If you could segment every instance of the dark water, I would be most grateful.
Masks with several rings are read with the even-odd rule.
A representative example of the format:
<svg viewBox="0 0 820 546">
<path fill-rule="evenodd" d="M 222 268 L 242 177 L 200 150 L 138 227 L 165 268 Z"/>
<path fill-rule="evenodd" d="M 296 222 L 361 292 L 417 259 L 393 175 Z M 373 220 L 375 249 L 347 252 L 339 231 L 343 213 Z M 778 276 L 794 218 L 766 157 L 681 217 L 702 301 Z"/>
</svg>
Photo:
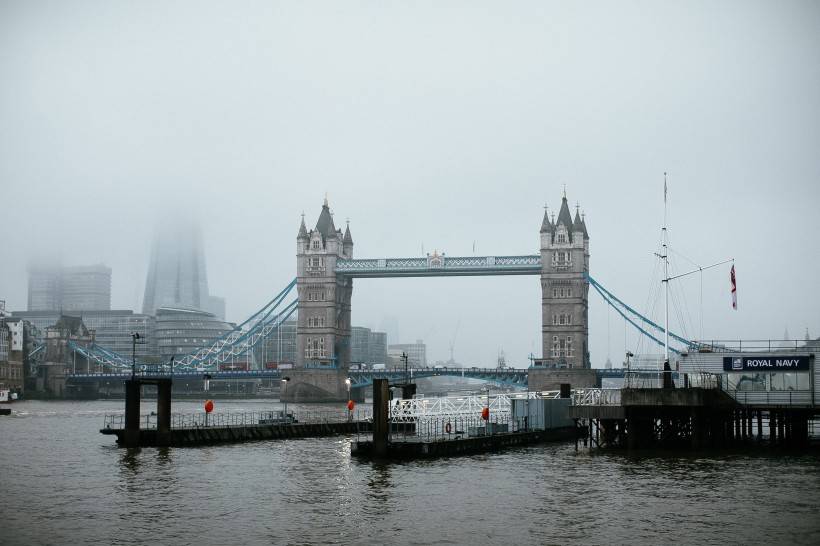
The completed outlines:
<svg viewBox="0 0 820 546">
<path fill-rule="evenodd" d="M 99 434 L 105 413 L 123 411 L 123 402 L 26 402 L 14 404 L 15 415 L 0 418 L 0 544 L 421 544 L 809 544 L 820 544 L 820 455 L 724 452 L 682 456 L 673 454 L 633 457 L 622 454 L 576 451 L 572 443 L 550 444 L 495 454 L 423 461 L 379 463 L 351 459 L 349 437 L 261 442 L 217 447 L 126 450 L 115 447 L 113 437 Z M 274 401 L 217 402 L 217 411 L 257 411 L 279 407 Z M 201 403 L 174 402 L 174 411 L 200 410 Z"/>
</svg>

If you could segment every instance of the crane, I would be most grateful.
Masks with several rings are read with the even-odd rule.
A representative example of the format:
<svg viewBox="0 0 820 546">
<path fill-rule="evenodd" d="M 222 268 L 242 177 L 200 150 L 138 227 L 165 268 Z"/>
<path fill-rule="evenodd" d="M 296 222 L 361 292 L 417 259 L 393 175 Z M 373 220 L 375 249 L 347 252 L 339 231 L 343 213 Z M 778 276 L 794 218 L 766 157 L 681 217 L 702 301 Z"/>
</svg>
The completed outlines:
<svg viewBox="0 0 820 546">
<path fill-rule="evenodd" d="M 455 364 L 454 358 L 453 355 L 453 350 L 455 341 L 460 323 L 460 319 L 459 319 L 453 338 L 452 342 L 450 344 L 450 359 L 448 363 L 449 364 Z"/>
</svg>

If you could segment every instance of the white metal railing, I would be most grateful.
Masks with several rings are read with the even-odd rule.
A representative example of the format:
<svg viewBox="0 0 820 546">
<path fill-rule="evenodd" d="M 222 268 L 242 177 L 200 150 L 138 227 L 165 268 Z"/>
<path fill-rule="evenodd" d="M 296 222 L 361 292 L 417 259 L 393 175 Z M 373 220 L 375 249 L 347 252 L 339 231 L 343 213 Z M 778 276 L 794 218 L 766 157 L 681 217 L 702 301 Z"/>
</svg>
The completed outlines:
<svg viewBox="0 0 820 546">
<path fill-rule="evenodd" d="M 753 406 L 757 405 L 766 406 L 813 406 L 812 393 L 809 391 L 751 391 L 727 390 L 726 392 L 739 403 L 745 406 Z"/>
<path fill-rule="evenodd" d="M 572 401 L 573 405 L 587 406 L 594 405 L 621 405 L 621 389 L 604 389 L 594 388 L 592 389 L 574 389 L 572 393 Z"/>
<path fill-rule="evenodd" d="M 395 443 L 409 442 L 450 440 L 504 433 L 523 431 L 522 425 L 511 418 L 510 414 L 497 414 L 494 417 L 491 413 L 489 421 L 485 421 L 478 415 L 467 415 L 428 417 L 421 418 L 411 426 L 403 427 L 401 423 L 389 423 L 389 441 Z"/>
<path fill-rule="evenodd" d="M 470 395 L 466 396 L 429 398 L 397 399 L 390 402 L 389 409 L 389 418 L 394 422 L 414 422 L 422 418 L 433 417 L 479 415 L 484 407 L 487 407 L 487 395 Z M 546 391 L 542 392 L 528 392 L 512 394 L 505 394 L 489 395 L 489 410 L 491 415 L 500 413 L 509 415 L 511 411 L 512 400 L 519 399 L 548 398 L 558 398 L 560 393 L 556 391 Z"/>
</svg>

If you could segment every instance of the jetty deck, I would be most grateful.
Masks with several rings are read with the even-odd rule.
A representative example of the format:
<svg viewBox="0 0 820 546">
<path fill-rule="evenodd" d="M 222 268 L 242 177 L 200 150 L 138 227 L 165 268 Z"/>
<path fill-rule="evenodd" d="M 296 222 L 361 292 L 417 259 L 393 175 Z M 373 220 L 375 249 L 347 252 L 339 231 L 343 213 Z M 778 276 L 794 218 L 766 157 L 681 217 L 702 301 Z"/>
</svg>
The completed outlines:
<svg viewBox="0 0 820 546">
<path fill-rule="evenodd" d="M 172 428 L 165 439 L 161 439 L 159 431 L 155 428 L 139 429 L 138 445 L 142 447 L 168 446 L 173 447 L 188 447 L 217 444 L 280 439 L 317 437 L 364 432 L 369 424 L 365 422 L 351 422 L 342 421 L 278 423 L 253 423 L 233 425 L 194 426 L 190 427 Z M 116 435 L 118 445 L 125 445 L 125 429 L 107 427 L 100 430 L 101 434 Z"/>
</svg>

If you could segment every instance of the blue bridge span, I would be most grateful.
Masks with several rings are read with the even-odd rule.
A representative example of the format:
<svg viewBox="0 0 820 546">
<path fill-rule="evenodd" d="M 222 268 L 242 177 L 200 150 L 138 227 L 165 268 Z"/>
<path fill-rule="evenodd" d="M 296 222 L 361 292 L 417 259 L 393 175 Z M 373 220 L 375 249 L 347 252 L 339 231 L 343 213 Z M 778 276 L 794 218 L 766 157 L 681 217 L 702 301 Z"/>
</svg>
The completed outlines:
<svg viewBox="0 0 820 546">
<path fill-rule="evenodd" d="M 497 384 L 527 388 L 529 369 L 465 368 L 454 368 L 422 368 L 406 370 L 397 368 L 386 370 L 350 370 L 348 375 L 351 381 L 351 388 L 359 388 L 372 385 L 375 378 L 387 378 L 391 384 L 400 384 L 410 380 L 440 376 L 446 376 L 481 380 Z M 167 373 L 137 372 L 137 378 L 169 378 L 188 381 L 204 381 L 206 373 L 210 381 L 228 380 L 245 381 L 264 379 L 278 380 L 287 375 L 288 370 L 259 370 L 186 371 Z M 109 373 L 87 373 L 69 374 L 67 378 L 67 385 L 80 385 L 107 382 L 125 381 L 131 377 L 130 373 L 113 372 Z M 599 378 L 617 379 L 625 376 L 626 369 L 596 369 Z M 658 370 L 644 370 L 654 373 Z"/>
</svg>

